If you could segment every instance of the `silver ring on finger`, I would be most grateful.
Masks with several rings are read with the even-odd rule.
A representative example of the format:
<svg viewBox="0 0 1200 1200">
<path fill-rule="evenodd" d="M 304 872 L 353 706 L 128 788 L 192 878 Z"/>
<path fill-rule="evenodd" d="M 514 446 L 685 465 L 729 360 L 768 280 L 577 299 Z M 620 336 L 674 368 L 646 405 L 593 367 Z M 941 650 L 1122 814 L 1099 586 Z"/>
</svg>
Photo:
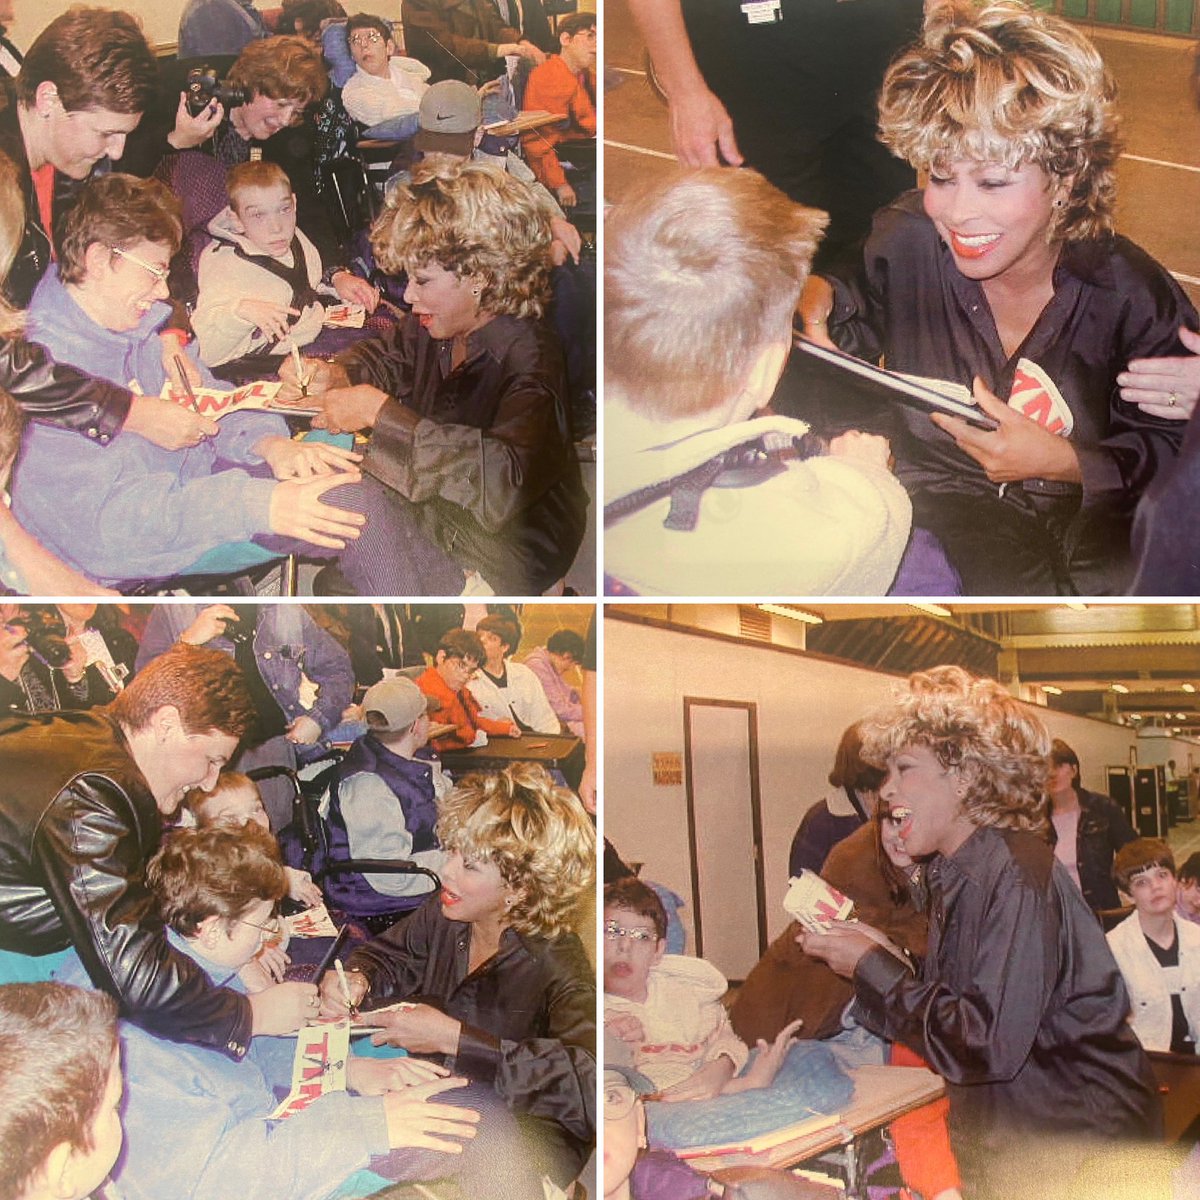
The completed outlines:
<svg viewBox="0 0 1200 1200">
<path fill-rule="evenodd" d="M 1167 401 L 1168 406 L 1174 407 L 1178 405 L 1178 392 L 1172 391 L 1168 394 Z"/>
</svg>

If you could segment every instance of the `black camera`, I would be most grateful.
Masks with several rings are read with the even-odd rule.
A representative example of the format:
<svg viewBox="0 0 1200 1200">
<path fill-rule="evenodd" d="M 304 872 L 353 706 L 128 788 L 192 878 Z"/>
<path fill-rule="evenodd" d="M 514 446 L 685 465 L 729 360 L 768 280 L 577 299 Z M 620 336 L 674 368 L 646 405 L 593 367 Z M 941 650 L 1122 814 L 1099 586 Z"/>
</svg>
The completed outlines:
<svg viewBox="0 0 1200 1200">
<path fill-rule="evenodd" d="M 252 643 L 255 633 L 256 619 L 252 614 L 240 613 L 236 619 L 223 618 L 224 622 L 223 636 L 228 640 L 236 645 Z"/>
<path fill-rule="evenodd" d="M 216 70 L 206 64 L 192 69 L 188 72 L 186 86 L 186 102 L 189 113 L 196 117 L 216 101 L 223 104 L 227 113 L 230 109 L 246 104 L 247 96 L 243 89 L 227 84 L 219 78 Z"/>
<path fill-rule="evenodd" d="M 26 634 L 26 643 L 31 653 L 50 668 L 62 668 L 71 658 L 71 649 L 65 638 L 62 627 L 57 615 L 37 607 L 24 607 L 9 622 L 10 626 L 23 627 Z"/>
</svg>

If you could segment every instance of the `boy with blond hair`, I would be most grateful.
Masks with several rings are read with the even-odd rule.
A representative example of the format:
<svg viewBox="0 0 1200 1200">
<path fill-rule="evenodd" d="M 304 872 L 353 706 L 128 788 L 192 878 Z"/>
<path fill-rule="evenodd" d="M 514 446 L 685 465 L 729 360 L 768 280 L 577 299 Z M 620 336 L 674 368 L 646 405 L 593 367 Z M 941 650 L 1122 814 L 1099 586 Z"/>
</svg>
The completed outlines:
<svg viewBox="0 0 1200 1200">
<path fill-rule="evenodd" d="M 729 579 L 756 595 L 885 594 L 908 541 L 912 507 L 888 468 L 889 446 L 883 437 L 849 430 L 830 441 L 827 456 L 802 458 L 808 426 L 797 419 L 764 414 L 792 347 L 792 315 L 827 217 L 794 203 L 753 170 L 678 169 L 617 206 L 605 225 L 606 460 L 605 481 L 606 568 L 610 592 L 704 594 L 726 591 Z"/>
</svg>

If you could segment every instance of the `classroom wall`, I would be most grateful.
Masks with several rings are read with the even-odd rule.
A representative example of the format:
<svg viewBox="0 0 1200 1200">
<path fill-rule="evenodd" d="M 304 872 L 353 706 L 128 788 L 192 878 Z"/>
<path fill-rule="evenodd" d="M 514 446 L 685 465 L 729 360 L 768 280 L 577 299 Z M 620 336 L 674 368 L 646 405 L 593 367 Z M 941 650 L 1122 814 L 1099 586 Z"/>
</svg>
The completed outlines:
<svg viewBox="0 0 1200 1200">
<path fill-rule="evenodd" d="M 780 904 L 787 885 L 787 858 L 792 836 L 805 811 L 829 792 L 827 777 L 842 730 L 867 710 L 887 699 L 896 676 L 754 645 L 726 643 L 692 633 L 648 627 L 609 617 L 604 628 L 605 775 L 604 829 L 624 859 L 644 862 L 641 877 L 668 885 L 689 901 L 682 913 L 693 946 L 685 787 L 654 785 L 650 761 L 653 752 L 683 752 L 683 696 L 752 701 L 758 705 L 759 754 L 769 939 L 775 937 L 788 922 Z M 1133 729 L 1038 708 L 1051 733 L 1068 741 L 1082 760 L 1084 787 L 1104 791 L 1106 764 L 1127 764 L 1135 736 Z M 749 864 L 730 864 L 731 869 L 748 869 Z"/>
</svg>

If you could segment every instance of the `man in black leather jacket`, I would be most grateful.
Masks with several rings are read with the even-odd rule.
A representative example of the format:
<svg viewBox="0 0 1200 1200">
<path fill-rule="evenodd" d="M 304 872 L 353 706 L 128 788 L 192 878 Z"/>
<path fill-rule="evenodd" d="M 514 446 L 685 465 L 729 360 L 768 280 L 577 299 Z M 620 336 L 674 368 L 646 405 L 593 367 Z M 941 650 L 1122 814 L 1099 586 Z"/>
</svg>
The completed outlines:
<svg viewBox="0 0 1200 1200">
<path fill-rule="evenodd" d="M 0 781 L 0 948 L 18 954 L 42 956 L 73 945 L 96 987 L 118 999 L 123 1015 L 158 1036 L 216 1047 L 237 1058 L 245 1054 L 252 1033 L 286 1032 L 297 1027 L 311 998 L 315 1014 L 315 986 L 287 983 L 251 998 L 210 984 L 202 971 L 168 945 L 157 909 L 143 882 L 144 866 L 159 846 L 163 816 L 174 814 L 189 787 L 210 788 L 255 718 L 250 697 L 236 663 L 221 652 L 179 645 L 143 669 L 107 709 L 14 717 L 0 721 L 0 756 L 5 768 Z"/>
</svg>

